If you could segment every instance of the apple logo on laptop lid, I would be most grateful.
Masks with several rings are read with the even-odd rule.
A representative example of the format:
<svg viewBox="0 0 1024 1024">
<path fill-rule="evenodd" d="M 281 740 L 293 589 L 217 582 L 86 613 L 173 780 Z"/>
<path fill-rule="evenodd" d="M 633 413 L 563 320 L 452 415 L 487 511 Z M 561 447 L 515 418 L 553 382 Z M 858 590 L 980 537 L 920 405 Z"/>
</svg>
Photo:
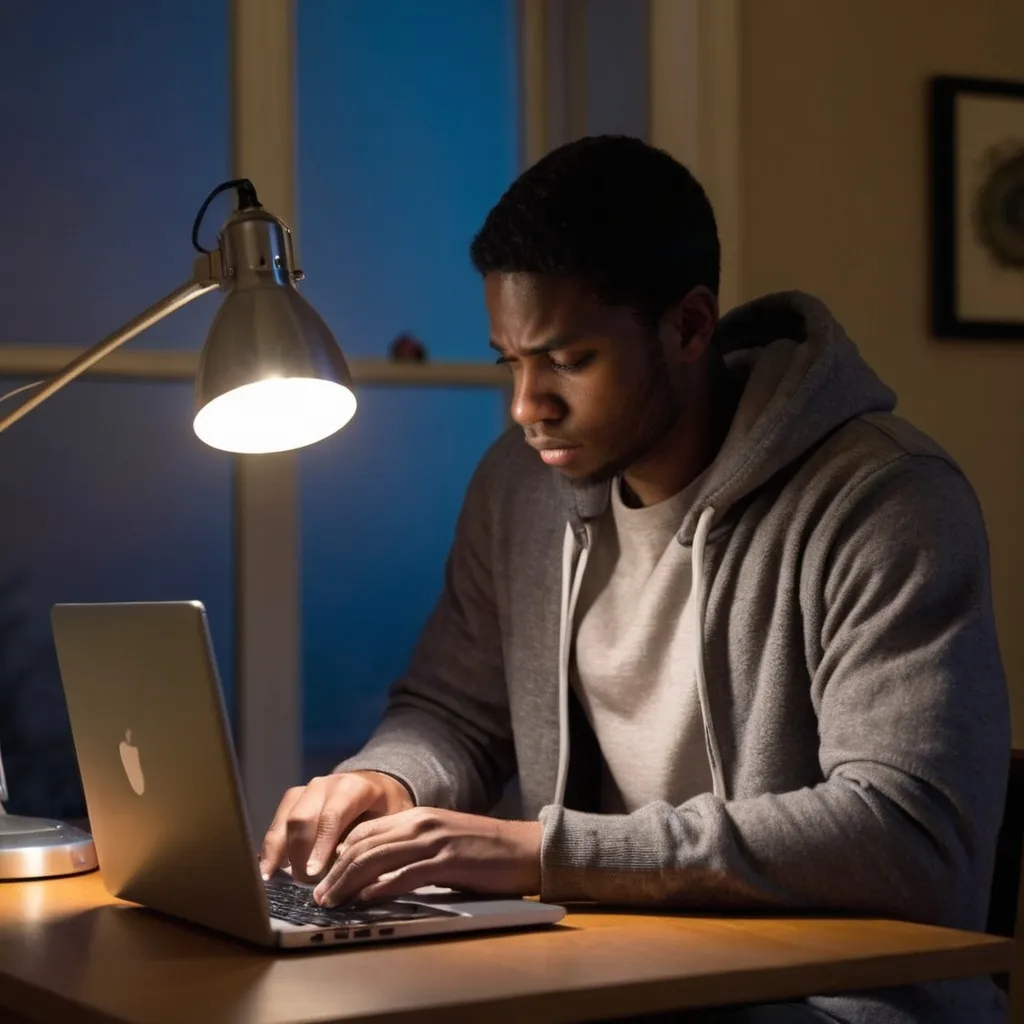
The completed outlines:
<svg viewBox="0 0 1024 1024">
<path fill-rule="evenodd" d="M 131 743 L 131 730 L 127 729 L 125 735 L 125 739 L 119 744 L 120 757 L 128 780 L 134 792 L 138 795 L 144 795 L 145 783 L 138 748 Z"/>
</svg>

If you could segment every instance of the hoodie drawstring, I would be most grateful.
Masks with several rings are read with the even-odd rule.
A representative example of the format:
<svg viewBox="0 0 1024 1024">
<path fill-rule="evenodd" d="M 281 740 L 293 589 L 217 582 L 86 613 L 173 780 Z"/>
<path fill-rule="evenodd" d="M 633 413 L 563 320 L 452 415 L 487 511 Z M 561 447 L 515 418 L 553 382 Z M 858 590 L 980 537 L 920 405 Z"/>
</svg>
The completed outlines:
<svg viewBox="0 0 1024 1024">
<path fill-rule="evenodd" d="M 574 568 L 576 554 L 576 540 L 571 524 L 567 524 L 563 542 L 561 586 L 558 693 L 559 703 L 559 748 L 554 803 L 561 806 L 564 802 L 569 760 L 569 716 L 568 709 L 569 687 L 569 670 L 573 637 L 573 623 L 576 607 L 589 553 L 589 544 L 581 549 Z"/>
<path fill-rule="evenodd" d="M 712 720 L 704 662 L 704 631 L 707 595 L 704 565 L 707 539 L 714 519 L 715 509 L 709 506 L 701 512 L 694 536 L 692 562 L 694 586 L 693 600 L 695 620 L 694 640 L 696 645 L 695 662 L 697 690 L 704 726 L 707 753 L 711 770 L 714 795 L 723 800 L 727 799 L 724 775 L 717 738 Z"/>
</svg>

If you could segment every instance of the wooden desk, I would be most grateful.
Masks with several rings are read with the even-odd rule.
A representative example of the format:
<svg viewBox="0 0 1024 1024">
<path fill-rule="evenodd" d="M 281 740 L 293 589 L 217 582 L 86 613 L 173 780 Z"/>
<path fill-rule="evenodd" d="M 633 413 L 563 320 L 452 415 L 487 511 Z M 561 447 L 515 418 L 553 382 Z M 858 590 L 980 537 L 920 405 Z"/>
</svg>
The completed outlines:
<svg viewBox="0 0 1024 1024">
<path fill-rule="evenodd" d="M 302 1022 L 576 1021 L 651 1011 L 793 997 L 832 990 L 875 987 L 1009 970 L 1010 940 L 881 920 L 797 918 L 711 918 L 579 910 L 553 929 L 284 955 L 264 953 L 109 898 L 97 873 L 70 879 L 0 885 L 0 1020 L 113 1021 L 153 1024 L 294 1024 Z"/>
</svg>

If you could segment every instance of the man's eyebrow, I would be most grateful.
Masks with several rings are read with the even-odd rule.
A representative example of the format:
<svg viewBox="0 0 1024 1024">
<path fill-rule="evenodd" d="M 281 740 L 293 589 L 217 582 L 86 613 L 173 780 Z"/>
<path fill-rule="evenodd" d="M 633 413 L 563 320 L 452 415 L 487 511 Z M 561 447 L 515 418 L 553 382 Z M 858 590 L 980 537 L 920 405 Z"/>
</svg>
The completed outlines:
<svg viewBox="0 0 1024 1024">
<path fill-rule="evenodd" d="M 564 348 L 578 340 L 581 335 L 567 335 L 553 338 L 539 344 L 522 349 L 518 354 L 529 356 L 544 354 Z M 489 347 L 504 355 L 504 349 L 493 339 L 489 339 Z"/>
</svg>

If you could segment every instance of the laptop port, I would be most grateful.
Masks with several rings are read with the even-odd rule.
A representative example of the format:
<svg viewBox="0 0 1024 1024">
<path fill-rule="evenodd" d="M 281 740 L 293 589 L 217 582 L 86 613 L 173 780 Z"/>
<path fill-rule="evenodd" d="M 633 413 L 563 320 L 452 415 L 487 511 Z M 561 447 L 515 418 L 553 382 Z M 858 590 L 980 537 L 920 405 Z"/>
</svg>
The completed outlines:
<svg viewBox="0 0 1024 1024">
<path fill-rule="evenodd" d="M 360 928 L 362 929 L 357 929 L 352 932 L 352 937 L 358 939 L 371 937 L 371 929 L 367 928 Z"/>
<path fill-rule="evenodd" d="M 383 927 L 378 929 L 378 935 L 383 937 L 384 936 L 390 936 L 394 934 L 395 930 L 393 927 Z"/>
<path fill-rule="evenodd" d="M 348 939 L 348 930 L 336 930 L 334 933 L 334 939 Z"/>
<path fill-rule="evenodd" d="M 324 935 L 322 932 L 313 934 L 310 938 L 310 943 L 322 943 L 324 940 Z"/>
</svg>

